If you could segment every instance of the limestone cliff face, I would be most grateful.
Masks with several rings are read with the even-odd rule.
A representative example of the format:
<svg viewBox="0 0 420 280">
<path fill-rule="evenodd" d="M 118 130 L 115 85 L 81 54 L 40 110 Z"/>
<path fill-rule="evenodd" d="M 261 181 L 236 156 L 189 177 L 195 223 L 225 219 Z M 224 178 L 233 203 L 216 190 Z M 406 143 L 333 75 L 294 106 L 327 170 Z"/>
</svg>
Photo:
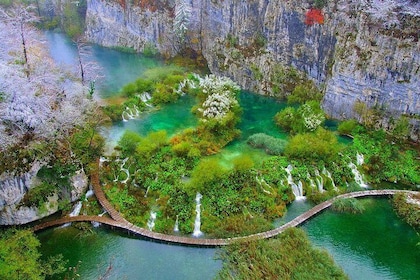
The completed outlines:
<svg viewBox="0 0 420 280">
<path fill-rule="evenodd" d="M 419 41 L 420 3 L 412 0 L 357 1 L 347 0 L 329 1 L 322 9 L 323 20 L 311 24 L 307 17 L 313 1 L 303 0 L 276 1 L 271 0 L 184 0 L 190 7 L 188 31 L 184 45 L 202 53 L 207 60 L 210 70 L 214 73 L 231 77 L 244 88 L 263 94 L 283 94 L 280 84 L 284 74 L 284 64 L 304 72 L 325 90 L 324 108 L 329 115 L 336 118 L 358 117 L 353 108 L 356 101 L 364 102 L 368 107 L 374 107 L 394 115 L 404 114 L 413 117 L 412 123 L 420 113 L 420 45 Z M 173 55 L 181 46 L 173 32 L 175 1 L 141 1 L 136 6 L 125 0 L 88 0 L 87 17 L 87 35 L 90 40 L 107 46 L 120 45 L 142 50 L 148 45 L 155 46 L 162 53 Z M 149 2 L 158 3 L 160 8 L 154 7 Z"/>
<path fill-rule="evenodd" d="M 169 6 L 164 7 L 162 6 L 156 7 L 152 5 L 142 7 L 138 5 L 132 5 L 130 1 L 89 0 L 86 15 L 86 35 L 89 40 L 107 47 L 113 47 L 120 46 L 132 48 L 136 50 L 143 51 L 148 48 L 155 48 L 161 53 L 169 55 L 175 54 L 176 49 L 173 43 L 174 41 L 172 31 L 172 27 L 173 9 Z"/>
<path fill-rule="evenodd" d="M 19 176 L 14 175 L 2 174 L 0 177 L 0 225 L 12 225 L 23 224 L 31 222 L 52 214 L 58 211 L 58 202 L 59 198 L 58 193 L 55 193 L 48 198 L 44 208 L 41 212 L 37 207 L 30 207 L 22 205 L 22 201 L 25 195 L 28 191 L 39 183 L 36 175 L 42 166 L 38 163 L 34 163 L 31 169 L 27 172 Z M 88 179 L 84 172 L 82 171 L 74 175 L 70 180 L 72 186 L 71 191 L 68 195 L 71 202 L 73 202 L 80 198 L 81 194 L 86 191 L 88 184 Z"/>
</svg>

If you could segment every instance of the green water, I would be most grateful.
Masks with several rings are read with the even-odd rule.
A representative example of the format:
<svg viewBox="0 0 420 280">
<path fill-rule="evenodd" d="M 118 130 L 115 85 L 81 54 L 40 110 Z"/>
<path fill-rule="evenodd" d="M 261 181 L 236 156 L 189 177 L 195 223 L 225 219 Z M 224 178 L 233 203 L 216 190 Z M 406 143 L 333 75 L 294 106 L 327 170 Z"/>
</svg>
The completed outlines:
<svg viewBox="0 0 420 280">
<path fill-rule="evenodd" d="M 107 271 L 108 265 L 112 265 L 108 279 L 212 279 L 221 267 L 221 261 L 214 259 L 215 249 L 171 245 L 143 240 L 104 228 L 94 229 L 94 234 L 89 236 L 80 235 L 80 231 L 71 227 L 46 230 L 37 235 L 42 243 L 41 251 L 44 256 L 62 254 L 64 258 L 69 260 L 68 266 L 77 266 L 77 272 L 82 280 L 97 279 Z"/>
<path fill-rule="evenodd" d="M 309 234 L 311 241 L 317 246 L 326 248 L 351 279 L 420 279 L 420 247 L 416 245 L 420 239 L 413 229 L 399 219 L 392 210 L 392 206 L 387 199 L 374 198 L 361 200 L 366 209 L 364 213 L 359 215 L 351 214 L 339 214 L 329 210 L 310 220 L 301 227 Z"/>
<path fill-rule="evenodd" d="M 95 279 L 104 274 L 110 262 L 112 266 L 109 279 L 212 279 L 221 267 L 221 261 L 214 260 L 216 249 L 169 245 L 132 237 L 104 227 L 94 229 L 95 234 L 88 236 L 80 235 L 79 231 L 70 227 L 47 230 L 38 234 L 42 244 L 41 251 L 45 258 L 61 252 L 73 267 L 80 261 L 78 272 L 81 279 Z M 382 199 L 368 199 L 363 201 L 367 209 L 363 215 L 338 214 L 326 211 L 303 225 L 315 245 L 326 248 L 352 279 L 420 279 L 420 249 L 414 245 L 419 241 L 415 232 L 396 217 L 387 201 Z M 229 145 L 217 156 L 227 164 L 234 158 L 243 153 L 249 154 L 257 161 L 267 156 L 259 150 L 248 147 L 245 142 L 250 135 L 261 132 L 284 139 L 288 136 L 276 128 L 272 120 L 273 116 L 286 105 L 272 99 L 243 92 L 240 97 L 243 114 L 241 125 L 242 137 Z M 185 128 L 194 126 L 197 120 L 189 111 L 194 102 L 192 97 L 183 97 L 178 102 L 143 115 L 140 119 L 117 123 L 102 130 L 109 142 L 116 142 L 126 129 L 136 131 L 143 135 L 150 131 L 165 129 L 170 136 Z M 134 54 L 119 53 L 117 51 L 94 46 L 91 58 L 103 66 L 106 77 L 98 84 L 102 97 L 108 97 L 119 90 L 125 83 L 135 80 L 144 70 L 162 63 Z M 75 46 L 61 34 L 52 33 L 48 35 L 52 54 L 55 59 L 67 65 L 74 65 L 76 55 Z M 276 225 L 284 224 L 311 207 L 309 203 L 302 201 L 297 201 L 288 207 L 288 212 L 286 216 L 276 221 Z"/>
</svg>

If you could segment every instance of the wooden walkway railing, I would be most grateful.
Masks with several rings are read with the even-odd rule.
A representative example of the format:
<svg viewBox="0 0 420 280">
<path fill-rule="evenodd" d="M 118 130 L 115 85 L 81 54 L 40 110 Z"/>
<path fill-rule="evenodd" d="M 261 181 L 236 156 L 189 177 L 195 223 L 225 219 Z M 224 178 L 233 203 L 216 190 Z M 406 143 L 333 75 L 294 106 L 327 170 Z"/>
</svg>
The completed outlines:
<svg viewBox="0 0 420 280">
<path fill-rule="evenodd" d="M 38 225 L 33 228 L 35 232 L 50 227 L 71 222 L 84 221 L 94 221 L 111 226 L 120 228 L 147 238 L 173 243 L 200 246 L 220 246 L 227 245 L 232 242 L 269 238 L 278 235 L 288 228 L 297 226 L 314 216 L 325 209 L 331 206 L 334 200 L 342 198 L 351 198 L 371 196 L 376 196 L 393 195 L 401 192 L 406 193 L 417 194 L 419 192 L 399 190 L 371 190 L 355 192 L 343 194 L 317 205 L 311 209 L 285 224 L 272 230 L 246 236 L 222 239 L 215 239 L 195 238 L 191 237 L 170 235 L 154 232 L 134 225 L 123 218 L 119 212 L 117 212 L 107 200 L 99 184 L 99 177 L 92 176 L 92 182 L 95 192 L 100 203 L 109 214 L 111 218 L 96 216 L 86 216 L 66 217 Z"/>
</svg>

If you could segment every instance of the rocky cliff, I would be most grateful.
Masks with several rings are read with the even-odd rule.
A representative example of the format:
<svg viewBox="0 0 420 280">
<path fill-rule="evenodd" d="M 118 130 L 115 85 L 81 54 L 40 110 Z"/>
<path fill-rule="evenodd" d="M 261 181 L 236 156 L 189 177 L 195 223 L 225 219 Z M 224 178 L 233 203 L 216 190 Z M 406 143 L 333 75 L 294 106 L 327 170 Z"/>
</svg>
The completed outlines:
<svg viewBox="0 0 420 280">
<path fill-rule="evenodd" d="M 28 172 L 20 175 L 10 175 L 5 173 L 0 176 L 0 225 L 12 225 L 23 224 L 31 222 L 52 214 L 58 211 L 58 206 L 59 196 L 63 196 L 62 191 L 60 194 L 57 192 L 47 198 L 47 202 L 43 205 L 42 210 L 34 206 L 25 206 L 23 202 L 25 196 L 30 190 L 39 184 L 39 180 L 36 175 L 42 166 L 36 162 Z M 72 202 L 77 201 L 86 190 L 88 186 L 88 179 L 83 171 L 80 171 L 70 178 L 71 186 L 71 192 L 67 194 L 63 194 Z"/>
<path fill-rule="evenodd" d="M 92 41 L 107 46 L 123 45 L 142 51 L 152 47 L 167 55 L 174 55 L 181 47 L 189 47 L 204 55 L 212 72 L 234 78 L 243 88 L 263 94 L 278 95 L 288 94 L 281 88 L 284 81 L 291 78 L 289 66 L 304 72 L 325 90 L 323 105 L 326 112 L 334 118 L 360 117 L 352 107 L 358 102 L 394 117 L 403 114 L 412 118 L 413 124 L 417 122 L 420 111 L 420 45 L 419 41 L 420 5 L 417 0 L 354 1 L 350 0 L 327 1 L 295 0 L 284 1 L 258 0 L 239 1 L 233 0 L 188 0 L 166 1 L 88 0 L 87 11 L 87 37 Z M 181 5 L 186 7 L 187 28 L 184 41 L 178 38 L 173 28 Z"/>
</svg>

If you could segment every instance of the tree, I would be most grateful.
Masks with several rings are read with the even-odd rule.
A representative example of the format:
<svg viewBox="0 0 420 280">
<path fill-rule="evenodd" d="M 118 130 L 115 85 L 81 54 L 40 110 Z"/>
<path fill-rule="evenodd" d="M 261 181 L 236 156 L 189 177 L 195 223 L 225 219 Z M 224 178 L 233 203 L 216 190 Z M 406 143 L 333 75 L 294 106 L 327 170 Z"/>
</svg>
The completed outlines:
<svg viewBox="0 0 420 280">
<path fill-rule="evenodd" d="M 12 26 L 14 26 L 19 35 L 20 39 L 18 40 L 22 43 L 23 60 L 26 70 L 26 75 L 29 80 L 30 73 L 30 67 L 28 59 L 28 49 L 26 35 L 27 37 L 27 32 L 31 32 L 31 28 L 29 24 L 36 22 L 38 19 L 34 13 L 34 6 L 30 5 L 25 6 L 23 3 L 17 2 L 11 6 L 7 9 L 3 10 L 4 9 L 0 10 L 0 18 L 4 21 L 10 22 Z"/>
<path fill-rule="evenodd" d="M 57 256 L 46 262 L 40 260 L 41 255 L 38 250 L 40 246 L 40 242 L 30 230 L 22 230 L 10 229 L 4 232 L 0 232 L 0 278 L 11 280 L 24 279 L 33 280 L 44 279 L 46 275 L 52 275 L 66 271 L 65 270 L 65 263 L 62 258 L 62 256 Z"/>
</svg>

